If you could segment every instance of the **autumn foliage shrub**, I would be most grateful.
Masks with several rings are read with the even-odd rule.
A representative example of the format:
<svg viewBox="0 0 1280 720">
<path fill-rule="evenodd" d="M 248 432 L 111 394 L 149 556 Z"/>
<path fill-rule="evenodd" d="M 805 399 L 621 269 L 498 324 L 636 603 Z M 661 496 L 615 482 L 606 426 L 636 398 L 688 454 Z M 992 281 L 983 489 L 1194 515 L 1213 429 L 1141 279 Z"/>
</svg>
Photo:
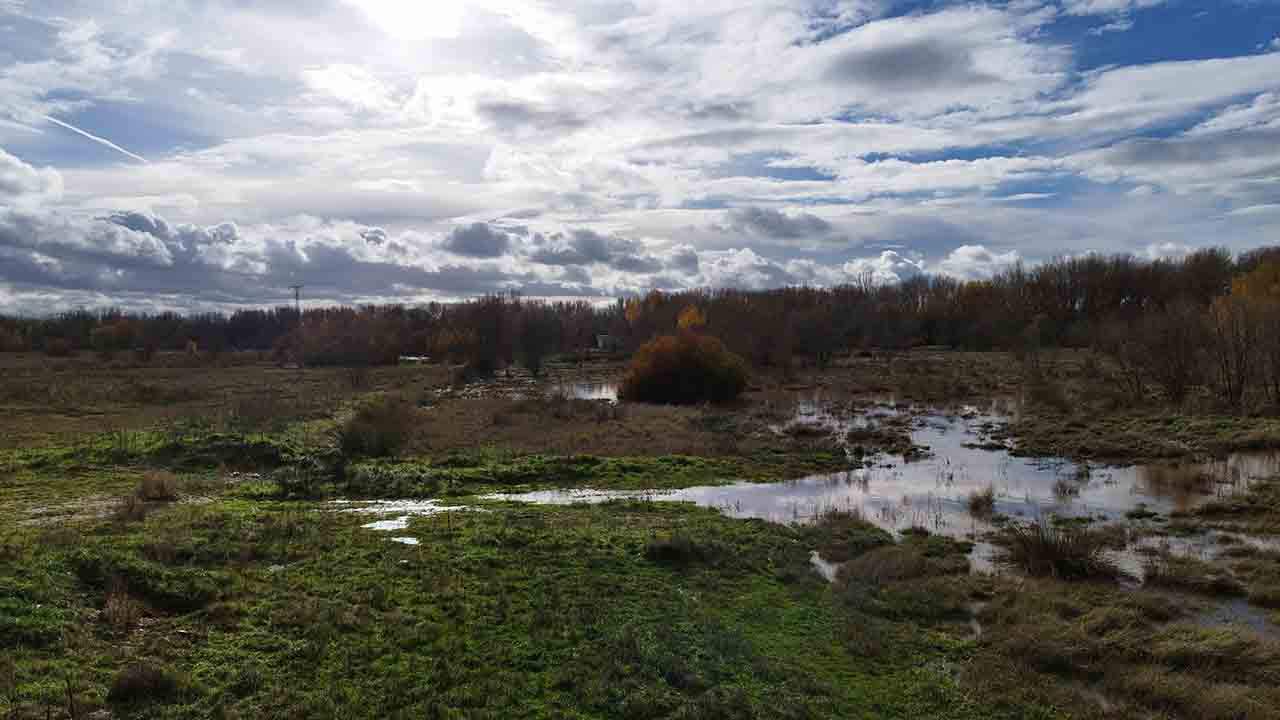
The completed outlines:
<svg viewBox="0 0 1280 720">
<path fill-rule="evenodd" d="M 748 377 L 747 366 L 743 359 L 730 351 L 717 338 L 686 331 L 678 334 L 658 337 L 643 345 L 635 354 L 620 389 L 620 396 L 627 400 L 668 404 L 693 404 L 705 402 L 723 402 L 733 400 L 746 388 Z"/>
</svg>

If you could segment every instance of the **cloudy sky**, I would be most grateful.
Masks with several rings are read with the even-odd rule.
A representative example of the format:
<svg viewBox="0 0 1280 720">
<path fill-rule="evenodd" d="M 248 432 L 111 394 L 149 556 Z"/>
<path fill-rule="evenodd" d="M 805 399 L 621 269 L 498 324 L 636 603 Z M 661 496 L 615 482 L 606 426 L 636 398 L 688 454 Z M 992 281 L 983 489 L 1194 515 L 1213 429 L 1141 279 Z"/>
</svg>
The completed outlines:
<svg viewBox="0 0 1280 720">
<path fill-rule="evenodd" d="M 602 298 L 653 288 L 834 284 L 868 273 L 885 281 L 926 272 L 978 278 L 1010 262 L 1095 251 L 1171 257 L 1208 244 L 1243 249 L 1280 241 L 1280 0 L 1011 0 L 1004 2 L 833 0 L 0 0 L 0 311 L 38 313 L 79 306 L 210 309 L 274 304 L 299 282 L 316 302 L 420 302 L 515 288 L 530 296 Z"/>
</svg>

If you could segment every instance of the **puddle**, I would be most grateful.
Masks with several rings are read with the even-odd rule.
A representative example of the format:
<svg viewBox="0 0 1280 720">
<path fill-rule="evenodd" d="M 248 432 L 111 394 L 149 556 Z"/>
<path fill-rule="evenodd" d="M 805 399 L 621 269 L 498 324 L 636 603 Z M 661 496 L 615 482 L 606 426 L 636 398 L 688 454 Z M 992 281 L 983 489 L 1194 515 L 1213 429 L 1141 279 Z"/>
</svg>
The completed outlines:
<svg viewBox="0 0 1280 720">
<path fill-rule="evenodd" d="M 618 398 L 619 387 L 617 383 L 609 382 L 580 382 L 576 383 L 567 383 L 556 385 L 552 392 L 574 399 L 617 402 Z"/>
<path fill-rule="evenodd" d="M 1032 521 L 1053 515 L 1106 522 L 1121 521 L 1134 511 L 1166 517 L 1171 512 L 1189 510 L 1209 500 L 1245 490 L 1257 479 L 1280 473 L 1280 453 L 1240 453 L 1221 461 L 1118 467 L 1078 465 L 1069 461 L 1018 457 L 990 436 L 1017 410 L 1014 402 L 1001 398 L 984 407 L 962 406 L 948 412 L 919 412 L 886 403 L 861 407 L 832 405 L 813 399 L 798 402 L 790 420 L 776 427 L 782 432 L 791 424 L 820 425 L 839 432 L 880 421 L 909 418 L 911 441 L 929 450 L 924 456 L 874 456 L 869 467 L 777 483 L 740 483 L 665 491 L 556 490 L 491 496 L 485 499 L 551 504 L 594 503 L 623 499 L 689 502 L 718 509 L 736 518 L 758 518 L 781 523 L 805 523 L 831 510 L 854 511 L 881 527 L 896 533 L 916 525 L 957 538 L 978 539 L 993 526 L 969 513 L 969 498 L 990 488 L 994 496 L 993 514 Z M 997 572 L 997 549 L 979 541 L 973 556 L 973 568 L 980 572 Z"/>
<path fill-rule="evenodd" d="M 364 528 L 382 531 L 393 531 L 404 530 L 408 528 L 409 520 L 408 515 L 389 520 L 376 521 L 361 526 Z"/>
<path fill-rule="evenodd" d="M 420 541 L 416 538 L 412 537 L 393 537 L 389 539 L 394 542 L 406 545 L 415 546 L 419 545 Z"/>
<path fill-rule="evenodd" d="M 340 507 L 339 511 L 372 515 L 395 515 L 396 517 L 375 521 L 362 525 L 363 528 L 387 532 L 398 531 L 407 529 L 411 518 L 434 515 L 442 513 L 460 511 L 476 512 L 482 510 L 465 506 L 448 506 L 432 500 L 362 501 L 336 500 L 329 503 Z M 417 539 L 408 537 L 395 537 L 393 541 L 413 545 L 419 544 Z"/>
</svg>

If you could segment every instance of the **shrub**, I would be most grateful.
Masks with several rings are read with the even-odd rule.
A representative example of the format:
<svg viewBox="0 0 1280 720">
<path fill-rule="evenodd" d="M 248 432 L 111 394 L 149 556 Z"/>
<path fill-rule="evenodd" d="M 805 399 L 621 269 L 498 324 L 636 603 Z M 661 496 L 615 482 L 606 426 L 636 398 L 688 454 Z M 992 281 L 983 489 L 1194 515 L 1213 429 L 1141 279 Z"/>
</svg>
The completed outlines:
<svg viewBox="0 0 1280 720">
<path fill-rule="evenodd" d="M 725 549 L 713 541 L 700 541 L 682 533 L 669 536 L 663 536 L 652 538 L 646 547 L 645 556 L 651 561 L 666 565 L 687 565 L 697 562 L 713 564 L 726 553 Z"/>
<path fill-rule="evenodd" d="M 673 404 L 693 404 L 705 402 L 726 402 L 734 399 L 745 390 L 748 378 L 746 363 L 714 337 L 687 332 L 659 337 L 647 343 L 638 350 L 621 385 L 620 396 L 627 400 Z"/>
<path fill-rule="evenodd" d="M 115 511 L 116 519 L 122 522 L 139 522 L 146 518 L 147 510 L 145 501 L 135 494 L 123 497 L 120 502 Z"/>
<path fill-rule="evenodd" d="M 111 583 L 106 593 L 102 616 L 105 621 L 114 629 L 121 632 L 127 632 L 135 626 L 142 616 L 143 612 L 141 604 L 129 595 L 126 584 L 117 579 Z"/>
<path fill-rule="evenodd" d="M 404 398 L 395 396 L 384 396 L 361 404 L 353 415 L 340 425 L 336 433 L 337 445 L 342 454 L 349 457 L 382 457 L 396 455 L 407 445 L 413 434 L 418 418 L 415 406 Z"/>
<path fill-rule="evenodd" d="M 141 498 L 150 501 L 170 501 L 177 498 L 177 477 L 172 473 L 165 471 L 153 470 L 145 472 L 141 479 L 137 495 Z"/>
<path fill-rule="evenodd" d="M 1094 577 L 1113 577 L 1121 573 L 1115 564 L 1103 554 L 1110 540 L 1101 533 L 1082 528 L 1041 523 L 1011 524 L 996 539 L 1008 551 L 1009 559 L 1033 576 L 1051 576 L 1064 579 L 1082 579 Z"/>
<path fill-rule="evenodd" d="M 45 342 L 44 350 L 46 355 L 50 357 L 70 357 L 75 355 L 75 347 L 71 342 L 63 338 L 51 338 Z"/>
<path fill-rule="evenodd" d="M 149 701 L 170 699 L 179 693 L 182 685 L 181 679 L 171 672 L 154 664 L 143 662 L 128 667 L 118 673 L 114 679 L 108 695 L 108 700 L 114 703 L 127 704 Z"/>
</svg>

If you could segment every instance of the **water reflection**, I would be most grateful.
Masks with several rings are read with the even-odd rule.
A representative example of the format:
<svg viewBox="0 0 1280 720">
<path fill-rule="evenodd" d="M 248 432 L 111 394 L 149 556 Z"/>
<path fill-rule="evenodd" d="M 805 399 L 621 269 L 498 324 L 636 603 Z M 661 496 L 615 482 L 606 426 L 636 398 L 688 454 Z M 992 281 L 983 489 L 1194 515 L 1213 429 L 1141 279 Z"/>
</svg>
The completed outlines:
<svg viewBox="0 0 1280 720">
<path fill-rule="evenodd" d="M 558 385 L 554 388 L 553 393 L 560 394 L 572 399 L 593 400 L 600 400 L 614 402 L 618 401 L 618 384 L 613 382 L 580 382 L 578 383 L 566 383 Z"/>
<path fill-rule="evenodd" d="M 917 526 L 956 537 L 976 538 L 992 527 L 970 511 L 970 498 L 990 490 L 994 500 L 987 516 L 1038 519 L 1053 515 L 1115 522 L 1129 513 L 1164 515 L 1193 508 L 1211 499 L 1243 491 L 1257 479 L 1280 474 L 1280 455 L 1273 453 L 1240 453 L 1223 460 L 1200 463 L 1171 463 L 1124 467 L 1105 467 L 1054 459 L 1017 457 L 991 435 L 1018 407 L 1016 399 L 1003 398 L 983 407 L 963 406 L 943 412 L 912 412 L 886 401 L 869 407 L 835 406 L 817 399 L 800 400 L 789 420 L 775 427 L 779 432 L 796 423 L 825 426 L 836 434 L 866 423 L 909 420 L 912 443 L 929 449 L 923 456 L 876 456 L 868 467 L 777 483 L 746 483 L 665 491 L 605 492 L 590 490 L 558 490 L 489 497 L 495 499 L 551 504 L 594 503 L 615 499 L 641 499 L 690 502 L 719 509 L 732 517 L 757 518 L 784 523 L 807 522 L 830 510 L 853 511 L 891 532 Z"/>
</svg>

